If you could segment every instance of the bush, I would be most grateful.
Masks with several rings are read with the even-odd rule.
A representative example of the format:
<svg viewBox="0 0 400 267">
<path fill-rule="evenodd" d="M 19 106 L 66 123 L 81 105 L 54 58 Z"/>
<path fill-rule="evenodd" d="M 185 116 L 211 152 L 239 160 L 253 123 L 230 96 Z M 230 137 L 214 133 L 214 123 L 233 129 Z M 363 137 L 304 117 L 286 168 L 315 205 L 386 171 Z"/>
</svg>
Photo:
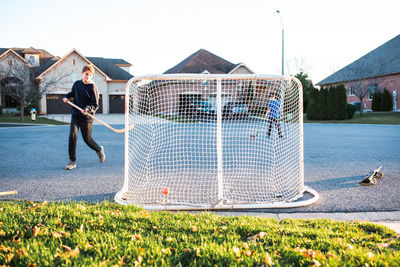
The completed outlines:
<svg viewBox="0 0 400 267">
<path fill-rule="evenodd" d="M 346 115 L 347 109 L 347 101 L 346 90 L 343 84 L 336 86 L 336 119 L 339 120 L 345 120 L 347 117 L 347 113 Z"/>
<path fill-rule="evenodd" d="M 356 110 L 356 106 L 351 104 L 347 104 L 346 111 L 347 115 L 347 119 L 351 119 L 354 115 Z"/>
<path fill-rule="evenodd" d="M 382 95 L 379 91 L 377 91 L 373 94 L 372 99 L 372 108 L 371 106 L 372 111 L 377 112 L 377 111 L 381 111 L 381 107 Z"/>
<path fill-rule="evenodd" d="M 380 110 L 383 111 L 392 111 L 393 107 L 393 100 L 392 96 L 387 89 L 384 89 L 384 91 L 382 95 L 381 105 Z"/>
</svg>

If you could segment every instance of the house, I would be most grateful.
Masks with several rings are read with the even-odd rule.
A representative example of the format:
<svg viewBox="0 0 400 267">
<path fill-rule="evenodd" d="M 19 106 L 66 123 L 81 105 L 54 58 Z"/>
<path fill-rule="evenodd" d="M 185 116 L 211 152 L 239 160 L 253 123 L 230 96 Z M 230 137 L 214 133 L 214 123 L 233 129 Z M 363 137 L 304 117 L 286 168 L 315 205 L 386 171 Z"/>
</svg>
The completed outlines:
<svg viewBox="0 0 400 267">
<path fill-rule="evenodd" d="M 193 106 L 193 103 L 203 100 L 215 105 L 217 96 L 217 85 L 215 80 L 211 80 L 204 79 L 193 81 L 187 86 L 183 86 L 184 82 L 178 82 L 172 78 L 171 80 L 157 81 L 147 84 L 145 90 L 141 90 L 138 96 L 140 102 L 143 108 L 142 112 L 148 113 L 175 114 L 185 114 L 188 107 Z M 200 49 L 173 67 L 164 72 L 164 74 L 203 74 L 206 76 L 209 74 L 255 74 L 252 70 L 243 63 L 234 64 L 204 49 Z M 223 104 L 231 101 L 250 102 L 247 97 L 250 91 L 254 94 L 256 86 L 251 79 L 241 80 L 234 80 L 228 79 L 222 82 L 221 87 Z"/>
<path fill-rule="evenodd" d="M 204 49 L 201 49 L 191 55 L 175 66 L 164 72 L 164 74 L 190 73 L 205 74 L 254 74 L 254 72 L 243 63 L 234 64 Z"/>
<path fill-rule="evenodd" d="M 393 111 L 400 111 L 400 102 L 399 98 L 400 86 L 400 35 L 397 36 L 365 55 L 326 78 L 316 84 L 317 85 L 327 87 L 339 84 L 343 84 L 347 91 L 347 99 L 348 103 L 360 103 L 359 96 L 363 96 L 362 105 L 363 110 L 367 111 L 371 111 L 373 93 L 377 90 L 382 92 L 386 88 L 393 97 Z"/>
<path fill-rule="evenodd" d="M 59 114 L 72 112 L 70 107 L 61 101 L 63 97 L 71 88 L 75 81 L 81 79 L 81 73 L 82 67 L 86 64 L 93 64 L 95 68 L 95 74 L 93 79 L 98 88 L 100 97 L 98 113 L 124 113 L 125 105 L 124 99 L 126 82 L 133 77 L 129 72 L 129 68 L 131 64 L 122 59 L 114 59 L 98 57 L 86 57 L 75 49 L 73 49 L 62 58 L 53 56 L 47 50 L 31 48 L 0 48 L 0 69 L 16 64 L 30 69 L 31 79 L 34 81 L 32 86 L 36 86 L 38 90 L 42 90 L 44 85 L 56 77 L 61 77 L 61 80 L 48 88 L 44 91 L 39 104 L 39 113 L 44 114 Z M 2 92 L 0 98 L 1 104 L 3 108 L 15 108 L 18 104 L 11 98 Z"/>
</svg>

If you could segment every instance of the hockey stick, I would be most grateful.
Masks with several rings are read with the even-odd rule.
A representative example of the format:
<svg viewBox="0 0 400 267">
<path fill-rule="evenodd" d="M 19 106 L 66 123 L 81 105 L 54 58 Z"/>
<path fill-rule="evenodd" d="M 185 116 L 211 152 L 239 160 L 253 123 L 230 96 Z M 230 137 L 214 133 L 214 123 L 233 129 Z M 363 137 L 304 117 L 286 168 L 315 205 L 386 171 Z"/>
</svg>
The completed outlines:
<svg viewBox="0 0 400 267">
<path fill-rule="evenodd" d="M 17 194 L 17 191 L 7 191 L 5 192 L 0 192 L 0 196 L 9 195 L 13 195 Z"/>
<path fill-rule="evenodd" d="M 127 130 L 125 128 L 121 129 L 116 129 L 112 127 L 108 124 L 91 114 L 85 112 L 85 116 L 86 115 L 94 119 L 116 133 L 123 133 Z M 68 103 L 68 104 L 82 112 L 84 112 L 84 110 L 78 106 L 68 100 L 66 103 Z M 133 129 L 134 125 L 131 125 L 128 129 L 128 131 Z"/>
</svg>

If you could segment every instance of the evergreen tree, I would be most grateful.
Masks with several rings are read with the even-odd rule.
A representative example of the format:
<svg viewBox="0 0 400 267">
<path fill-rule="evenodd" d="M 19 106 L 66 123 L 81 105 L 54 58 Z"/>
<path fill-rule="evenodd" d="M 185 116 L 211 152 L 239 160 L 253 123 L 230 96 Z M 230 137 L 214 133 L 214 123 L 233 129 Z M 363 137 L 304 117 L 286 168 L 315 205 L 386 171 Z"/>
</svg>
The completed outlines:
<svg viewBox="0 0 400 267">
<path fill-rule="evenodd" d="M 327 98 L 326 115 L 326 119 L 329 120 L 335 120 L 336 118 L 336 86 L 334 86 L 327 89 Z"/>
<path fill-rule="evenodd" d="M 386 88 L 385 87 L 383 94 L 382 93 L 381 107 L 381 111 L 392 111 L 393 107 L 393 100 L 392 96 Z"/>
<path fill-rule="evenodd" d="M 303 72 L 304 71 L 300 71 L 299 73 L 294 76 L 301 82 L 303 89 L 303 112 L 306 113 L 308 112 L 308 108 L 310 95 L 311 91 L 315 88 L 313 84 L 311 79 L 309 78 L 308 74 Z"/>
<path fill-rule="evenodd" d="M 378 91 L 377 91 L 373 94 L 372 99 L 372 108 L 371 106 L 372 111 L 377 112 L 377 111 L 381 111 L 382 94 Z"/>
<path fill-rule="evenodd" d="M 336 87 L 336 119 L 339 120 L 345 120 L 347 116 L 347 98 L 345 86 L 342 84 L 341 84 Z"/>
<path fill-rule="evenodd" d="M 307 117 L 308 120 L 317 120 L 319 119 L 318 116 L 320 114 L 319 109 L 319 90 L 315 88 L 312 88 L 309 93 L 308 96 L 308 100 Z"/>
<path fill-rule="evenodd" d="M 328 89 L 326 88 L 321 88 L 320 91 L 320 95 L 319 99 L 320 99 L 319 103 L 320 109 L 319 107 L 320 115 L 320 119 L 323 120 L 328 120 L 330 116 L 328 114 Z"/>
</svg>

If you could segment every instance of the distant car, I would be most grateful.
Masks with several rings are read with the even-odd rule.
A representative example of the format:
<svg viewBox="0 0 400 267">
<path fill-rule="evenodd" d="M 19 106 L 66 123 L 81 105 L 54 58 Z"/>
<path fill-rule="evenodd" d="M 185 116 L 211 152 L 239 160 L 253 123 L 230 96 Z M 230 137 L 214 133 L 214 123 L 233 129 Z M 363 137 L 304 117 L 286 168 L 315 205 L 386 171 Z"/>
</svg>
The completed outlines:
<svg viewBox="0 0 400 267">
<path fill-rule="evenodd" d="M 195 111 L 196 116 L 200 118 L 209 117 L 215 117 L 216 115 L 216 107 L 209 102 L 205 100 L 199 100 L 192 103 Z"/>
<path fill-rule="evenodd" d="M 222 115 L 227 118 L 238 117 L 248 117 L 249 115 L 248 107 L 246 103 L 244 103 L 232 101 L 232 102 L 227 103 L 223 108 Z"/>
</svg>

